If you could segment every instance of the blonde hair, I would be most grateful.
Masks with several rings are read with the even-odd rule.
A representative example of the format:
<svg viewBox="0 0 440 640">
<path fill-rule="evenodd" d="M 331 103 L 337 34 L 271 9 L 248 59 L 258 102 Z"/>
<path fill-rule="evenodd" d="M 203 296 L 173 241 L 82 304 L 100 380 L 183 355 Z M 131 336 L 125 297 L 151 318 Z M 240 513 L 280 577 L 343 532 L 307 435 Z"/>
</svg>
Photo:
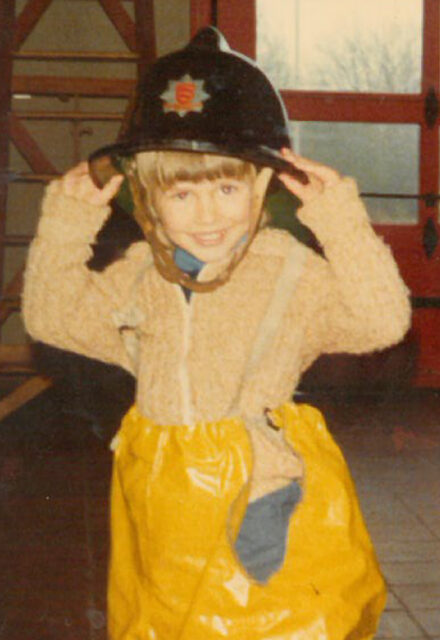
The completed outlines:
<svg viewBox="0 0 440 640">
<path fill-rule="evenodd" d="M 147 190 L 157 188 L 166 189 L 179 181 L 188 181 L 199 182 L 203 180 L 214 180 L 220 178 L 233 178 L 253 181 L 258 173 L 254 164 L 237 158 L 204 153 L 180 151 L 148 151 L 136 154 L 137 171 L 141 182 Z"/>
</svg>

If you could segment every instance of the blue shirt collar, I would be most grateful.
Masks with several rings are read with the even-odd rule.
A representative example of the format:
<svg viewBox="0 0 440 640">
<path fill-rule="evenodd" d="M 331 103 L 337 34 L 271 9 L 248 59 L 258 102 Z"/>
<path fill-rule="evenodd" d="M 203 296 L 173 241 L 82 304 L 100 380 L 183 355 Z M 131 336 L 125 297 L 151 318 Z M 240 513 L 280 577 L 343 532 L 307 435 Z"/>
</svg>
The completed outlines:
<svg viewBox="0 0 440 640">
<path fill-rule="evenodd" d="M 198 273 L 203 267 L 205 263 L 201 261 L 190 253 L 184 249 L 180 247 L 176 247 L 174 254 L 174 260 L 176 265 L 183 271 L 187 273 Z"/>
<path fill-rule="evenodd" d="M 177 267 L 179 267 L 183 272 L 194 274 L 194 273 L 198 274 L 205 265 L 205 263 L 181 247 L 177 246 L 174 251 L 174 261 Z M 249 234 L 245 234 L 240 240 L 237 244 L 237 246 L 246 242 Z"/>
</svg>

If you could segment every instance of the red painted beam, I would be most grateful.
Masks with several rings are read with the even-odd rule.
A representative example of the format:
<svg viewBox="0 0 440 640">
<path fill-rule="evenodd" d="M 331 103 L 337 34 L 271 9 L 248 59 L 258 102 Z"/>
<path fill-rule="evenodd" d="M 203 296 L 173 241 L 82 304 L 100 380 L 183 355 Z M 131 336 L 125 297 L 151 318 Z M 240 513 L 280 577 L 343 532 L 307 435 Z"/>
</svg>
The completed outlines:
<svg viewBox="0 0 440 640">
<path fill-rule="evenodd" d="M 191 0 L 190 11 L 190 23 L 191 35 L 193 35 L 201 28 L 212 24 L 212 0 Z"/>
<path fill-rule="evenodd" d="M 403 278 L 414 296 L 427 297 L 440 297 L 440 252 L 436 252 L 435 256 L 427 257 L 423 245 L 423 239 L 424 225 L 422 221 L 416 225 L 374 225 L 377 233 L 391 246 Z"/>
<path fill-rule="evenodd" d="M 154 14 L 154 4 L 153 0 L 135 0 L 136 45 L 136 51 L 140 54 L 141 60 L 138 65 L 138 76 L 141 77 L 148 65 L 156 59 L 156 36 Z"/>
<path fill-rule="evenodd" d="M 440 48 L 439 39 L 440 17 L 440 9 L 438 0 L 424 0 L 423 48 L 423 57 L 422 64 L 423 68 L 422 79 L 423 90 L 426 91 L 431 87 L 438 88 L 439 84 L 440 62 Z"/>
<path fill-rule="evenodd" d="M 0 301 L 0 326 L 4 324 L 4 323 L 14 311 L 16 307 L 16 303 L 12 300 L 17 297 L 20 301 L 20 298 L 23 286 L 23 281 L 24 267 L 21 267 L 14 275 L 10 282 L 9 282 L 5 288 L 4 295 Z"/>
<path fill-rule="evenodd" d="M 130 50 L 134 52 L 137 50 L 136 28 L 132 19 L 125 9 L 120 0 L 98 0 L 103 9 L 125 43 Z"/>
<path fill-rule="evenodd" d="M 82 77 L 76 77 L 44 76 L 38 75 L 26 76 L 22 75 L 13 77 L 12 86 L 14 93 L 37 95 L 64 95 L 69 96 L 73 95 L 115 97 L 126 97 L 130 95 L 135 84 L 134 80 L 128 79 L 98 78 Z"/>
<path fill-rule="evenodd" d="M 410 123 L 422 123 L 424 115 L 424 104 L 423 97 L 419 95 L 383 94 L 360 94 L 337 92 L 303 91 L 286 91 L 281 92 L 282 96 L 291 119 L 301 121 L 328 121 Z"/>
<path fill-rule="evenodd" d="M 29 0 L 15 22 L 13 49 L 18 50 L 32 31 L 49 5 L 51 4 L 52 0 Z"/>
<path fill-rule="evenodd" d="M 434 90 L 438 100 L 439 99 L 440 77 L 440 43 L 440 5 L 438 0 L 424 0 L 424 36 L 422 83 L 424 96 L 427 96 L 430 90 Z M 438 119 L 436 125 L 429 127 L 423 118 L 420 142 L 420 189 L 422 193 L 438 193 L 440 180 L 439 151 L 439 141 Z M 426 203 L 421 202 L 420 212 L 422 220 L 426 221 L 430 216 L 434 216 L 438 221 L 438 203 L 433 207 L 428 207 Z"/>
<path fill-rule="evenodd" d="M 413 315 L 413 329 L 417 342 L 419 354 L 418 352 L 416 379 L 414 381 L 415 386 L 426 387 L 440 388 L 440 364 L 438 355 L 440 352 L 440 334 L 439 330 L 440 322 L 440 309 L 416 309 Z"/>
<path fill-rule="evenodd" d="M 58 172 L 54 165 L 48 159 L 30 134 L 26 128 L 15 114 L 10 114 L 9 122 L 10 130 L 10 136 L 20 153 L 26 160 L 34 173 L 47 174 L 53 174 Z"/>
<path fill-rule="evenodd" d="M 237 50 L 251 58 L 255 58 L 256 52 L 256 19 L 255 2 L 251 2 L 244 0 L 217 0 L 218 14 L 218 25 L 220 30 L 225 32 L 228 42 L 232 49 Z"/>
<path fill-rule="evenodd" d="M 14 2 L 9 1 L 7 2 L 0 2 L 0 69 L 1 76 L 0 89 L 0 172 L 5 174 L 9 165 L 9 130 L 8 115 L 11 105 L 12 58 L 12 44 L 14 17 Z M 0 181 L 0 237 L 4 237 L 6 224 L 7 185 Z M 0 294 L 2 289 L 3 279 L 4 247 L 0 246 Z"/>
</svg>

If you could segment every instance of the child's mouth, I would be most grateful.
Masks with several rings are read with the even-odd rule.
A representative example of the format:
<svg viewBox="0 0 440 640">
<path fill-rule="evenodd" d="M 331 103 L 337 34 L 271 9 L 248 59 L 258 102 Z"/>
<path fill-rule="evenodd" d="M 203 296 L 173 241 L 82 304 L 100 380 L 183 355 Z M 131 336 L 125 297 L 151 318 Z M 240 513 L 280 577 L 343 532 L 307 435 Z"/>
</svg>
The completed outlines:
<svg viewBox="0 0 440 640">
<path fill-rule="evenodd" d="M 192 234 L 193 239 L 201 246 L 214 246 L 222 243 L 224 239 L 226 233 L 225 229 L 220 231 L 210 232 Z"/>
</svg>

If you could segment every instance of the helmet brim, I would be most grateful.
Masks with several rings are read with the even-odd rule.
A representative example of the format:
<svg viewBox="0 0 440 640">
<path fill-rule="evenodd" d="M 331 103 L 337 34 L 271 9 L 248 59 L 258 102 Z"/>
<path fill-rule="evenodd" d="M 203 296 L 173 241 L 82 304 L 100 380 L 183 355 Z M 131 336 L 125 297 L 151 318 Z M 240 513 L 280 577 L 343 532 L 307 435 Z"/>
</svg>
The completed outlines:
<svg viewBox="0 0 440 640">
<path fill-rule="evenodd" d="M 124 160 L 132 157 L 139 153 L 149 151 L 175 151 L 212 154 L 238 158 L 254 164 L 258 167 L 270 167 L 277 173 L 288 173 L 304 184 L 308 184 L 308 178 L 306 174 L 286 160 L 280 152 L 266 147 L 233 150 L 230 145 L 223 147 L 206 141 L 177 139 L 179 140 L 142 141 L 135 145 L 120 144 L 116 143 L 102 148 L 91 154 L 88 161 L 90 174 L 95 184 L 101 189 L 113 175 L 120 173 L 124 174 Z M 116 198 L 117 203 L 128 213 L 133 213 L 133 204 L 130 197 L 128 185 L 124 185 Z"/>
</svg>

